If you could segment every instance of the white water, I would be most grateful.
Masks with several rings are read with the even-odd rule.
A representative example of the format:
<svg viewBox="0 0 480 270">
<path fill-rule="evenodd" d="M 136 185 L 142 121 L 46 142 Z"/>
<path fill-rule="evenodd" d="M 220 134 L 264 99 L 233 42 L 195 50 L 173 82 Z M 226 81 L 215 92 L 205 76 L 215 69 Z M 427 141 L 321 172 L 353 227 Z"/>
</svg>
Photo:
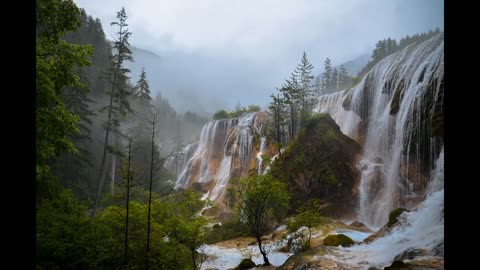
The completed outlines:
<svg viewBox="0 0 480 270">
<path fill-rule="evenodd" d="M 443 182 L 444 180 L 443 169 L 444 154 L 443 149 L 435 163 L 435 168 L 432 174 L 433 178 L 428 189 L 427 198 L 416 208 L 410 212 L 404 212 L 399 218 L 401 223 L 383 236 L 368 244 L 357 245 L 347 248 L 339 248 L 339 253 L 334 256 L 328 255 L 330 259 L 351 265 L 353 267 L 361 266 L 367 269 L 372 266 L 379 267 L 384 267 L 390 265 L 396 256 L 409 249 L 423 249 L 429 251 L 444 243 L 444 193 Z"/>
<path fill-rule="evenodd" d="M 205 261 L 202 266 L 201 269 L 215 268 L 220 269 L 228 269 L 235 268 L 242 260 L 250 255 L 253 262 L 258 265 L 264 263 L 262 255 L 259 251 L 258 246 L 249 246 L 241 250 L 234 248 L 222 248 L 215 245 L 204 245 L 198 251 L 209 255 L 211 257 Z M 267 256 L 271 264 L 275 266 L 279 266 L 283 264 L 292 254 L 275 251 L 271 251 Z"/>
<path fill-rule="evenodd" d="M 213 201 L 223 198 L 231 177 L 247 177 L 251 161 L 255 156 L 253 149 L 255 137 L 254 135 L 260 132 L 263 124 L 257 121 L 257 113 L 250 113 L 242 117 L 233 119 L 225 119 L 213 121 L 206 124 L 202 129 L 199 141 L 195 151 L 189 158 L 187 162 L 182 166 L 182 170 L 175 183 L 175 189 L 186 189 L 191 187 L 195 183 L 199 183 L 208 187 L 208 198 Z M 261 144 L 264 148 L 264 139 Z"/>
<path fill-rule="evenodd" d="M 259 152 L 258 151 L 256 158 L 257 156 L 257 163 L 258 169 L 257 174 L 260 175 L 262 174 L 262 168 L 263 162 L 262 155 L 265 148 L 266 141 L 266 137 L 261 137 L 261 140 Z"/>
<path fill-rule="evenodd" d="M 440 34 L 421 44 L 412 45 L 383 59 L 370 71 L 358 85 L 351 89 L 319 97 L 319 103 L 314 111 L 321 112 L 328 112 L 340 127 L 343 132 L 363 145 L 364 153 L 359 165 L 362 169 L 361 176 L 361 183 L 359 189 L 358 220 L 370 227 L 377 228 L 384 225 L 387 221 L 389 212 L 398 207 L 412 207 L 408 202 L 409 198 L 422 197 L 426 190 L 412 184 L 413 179 L 406 179 L 412 175 L 419 179 L 423 176 L 427 177 L 433 166 L 422 161 L 422 155 L 428 155 L 432 163 L 438 155 L 438 149 L 442 146 L 431 139 L 429 145 L 418 145 L 422 142 L 420 137 L 421 123 L 432 119 L 432 112 L 427 112 L 427 117 L 421 115 L 422 110 L 425 110 L 428 95 L 433 91 L 434 101 L 441 104 L 440 95 L 440 82 L 443 78 L 443 35 Z M 403 96 L 398 111 L 395 115 L 390 114 L 392 101 L 397 87 Z M 420 146 L 427 150 L 427 154 L 419 152 Z M 420 166 L 429 167 L 425 173 L 420 170 Z M 411 142 L 415 142 L 416 150 L 410 148 Z M 430 88 L 432 81 L 436 81 L 436 87 Z M 427 128 L 427 135 L 431 134 L 431 130 Z M 415 153 L 409 155 L 405 153 Z"/>
</svg>

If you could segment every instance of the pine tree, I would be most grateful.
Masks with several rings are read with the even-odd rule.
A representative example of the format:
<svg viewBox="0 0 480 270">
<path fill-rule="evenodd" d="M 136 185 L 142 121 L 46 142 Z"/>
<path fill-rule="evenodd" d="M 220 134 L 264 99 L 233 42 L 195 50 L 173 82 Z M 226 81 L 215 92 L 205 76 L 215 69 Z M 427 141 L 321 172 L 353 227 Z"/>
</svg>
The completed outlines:
<svg viewBox="0 0 480 270">
<path fill-rule="evenodd" d="M 297 125 L 297 109 L 301 100 L 301 90 L 297 81 L 296 76 L 292 73 L 290 80 L 287 79 L 285 83 L 279 90 L 282 94 L 284 102 L 287 106 L 289 110 L 289 140 L 293 140 L 295 138 Z"/>
<path fill-rule="evenodd" d="M 332 74 L 331 84 L 332 92 L 334 92 L 338 90 L 338 70 L 335 68 L 334 67 Z"/>
<path fill-rule="evenodd" d="M 276 96 L 272 94 L 271 97 L 272 97 L 272 101 L 270 104 L 269 108 L 269 112 L 272 117 L 272 123 L 273 137 L 277 145 L 281 145 L 282 141 L 282 127 L 284 123 L 284 117 L 283 112 L 285 104 L 285 102 L 281 96 L 280 95 L 278 92 Z"/>
<path fill-rule="evenodd" d="M 332 78 L 333 68 L 332 70 L 331 60 L 328 58 L 327 58 L 324 63 L 324 71 L 323 75 L 324 85 L 324 92 L 327 93 L 328 93 L 332 92 Z"/>
<path fill-rule="evenodd" d="M 351 79 L 348 74 L 347 70 L 344 65 L 341 65 L 340 68 L 338 76 L 339 88 L 339 89 L 343 89 L 342 90 L 348 87 L 351 80 Z"/>
<path fill-rule="evenodd" d="M 138 97 L 143 105 L 149 105 L 151 100 L 149 83 L 146 77 L 145 67 L 144 69 L 143 67 L 140 76 L 140 78 L 137 83 L 135 87 L 135 91 L 134 95 Z"/>
<path fill-rule="evenodd" d="M 301 62 L 294 71 L 294 75 L 299 85 L 300 95 L 300 101 L 302 113 L 306 110 L 306 106 L 312 95 L 312 92 L 310 88 L 310 81 L 314 78 L 311 74 L 311 70 L 313 69 L 313 65 L 309 61 L 305 52 L 304 51 L 302 57 Z"/>
<path fill-rule="evenodd" d="M 113 150 L 108 144 L 110 132 L 119 133 L 120 117 L 125 115 L 131 109 L 127 100 L 127 97 L 129 93 L 128 86 L 128 77 L 127 75 L 130 71 L 123 66 L 125 61 L 133 61 L 130 45 L 128 40 L 131 34 L 126 27 L 129 25 L 126 22 L 127 16 L 123 7 L 121 11 L 117 12 L 117 21 L 112 22 L 111 25 L 115 25 L 119 27 L 119 31 L 117 33 L 117 38 L 114 43 L 114 48 L 116 51 L 113 61 L 114 66 L 112 72 L 112 78 L 111 91 L 107 93 L 110 95 L 110 100 L 109 105 L 103 108 L 102 111 L 108 111 L 107 121 L 105 125 L 105 137 L 97 191 L 93 212 L 93 216 L 95 215 L 105 178 L 106 170 L 105 165 L 107 149 Z"/>
</svg>

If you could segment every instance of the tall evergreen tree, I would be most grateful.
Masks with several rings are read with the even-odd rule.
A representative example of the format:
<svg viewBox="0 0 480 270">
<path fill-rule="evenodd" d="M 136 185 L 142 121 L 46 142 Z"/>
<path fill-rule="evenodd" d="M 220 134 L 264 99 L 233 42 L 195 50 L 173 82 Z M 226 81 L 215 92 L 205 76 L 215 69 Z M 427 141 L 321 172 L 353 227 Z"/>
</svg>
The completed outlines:
<svg viewBox="0 0 480 270">
<path fill-rule="evenodd" d="M 107 121 L 105 125 L 105 137 L 97 191 L 93 212 L 94 216 L 97 209 L 106 174 L 106 161 L 107 149 L 109 149 L 109 144 L 108 144 L 110 132 L 119 133 L 120 120 L 119 117 L 126 114 L 131 109 L 126 98 L 128 96 L 129 92 L 127 84 L 129 70 L 123 66 L 125 61 L 133 61 L 130 45 L 128 40 L 131 34 L 126 27 L 129 25 L 126 22 L 127 17 L 124 7 L 121 11 L 117 12 L 117 21 L 112 22 L 111 25 L 119 26 L 119 30 L 117 33 L 117 38 L 114 42 L 114 48 L 117 52 L 114 56 L 114 66 L 112 72 L 112 78 L 111 91 L 107 93 L 110 95 L 110 101 L 108 106 L 104 107 L 102 111 L 108 111 Z"/>
<path fill-rule="evenodd" d="M 304 51 L 302 57 L 301 62 L 294 71 L 295 78 L 299 85 L 300 94 L 300 98 L 301 110 L 305 111 L 307 103 L 313 94 L 310 88 L 310 81 L 314 78 L 311 74 L 311 70 L 313 69 L 313 65 L 309 61 L 305 52 Z"/>
<path fill-rule="evenodd" d="M 283 86 L 279 90 L 282 94 L 284 102 L 287 106 L 289 111 L 289 117 L 288 115 L 289 123 L 289 140 L 293 140 L 295 138 L 297 125 L 297 109 L 299 105 L 301 98 L 301 90 L 294 74 L 292 74 L 290 80 L 287 79 Z"/>
<path fill-rule="evenodd" d="M 149 83 L 146 77 L 145 67 L 144 69 L 143 67 L 140 76 L 140 78 L 137 83 L 135 87 L 135 96 L 136 96 L 141 99 L 140 100 L 143 105 L 148 105 L 152 99 L 150 95 L 150 88 Z"/>
<path fill-rule="evenodd" d="M 339 89 L 343 89 L 342 90 L 350 86 L 351 79 L 348 74 L 347 70 L 343 64 L 340 67 L 340 69 L 338 75 L 338 83 Z"/>
<path fill-rule="evenodd" d="M 338 70 L 335 68 L 334 68 L 332 73 L 331 86 L 331 87 L 332 90 L 330 91 L 334 92 L 338 90 Z"/>
<path fill-rule="evenodd" d="M 326 93 L 330 93 L 332 90 L 332 76 L 333 70 L 331 62 L 332 61 L 328 58 L 327 58 L 324 63 L 324 71 L 323 75 L 324 85 L 324 90 Z"/>
<path fill-rule="evenodd" d="M 284 117 L 283 112 L 285 104 L 284 100 L 283 99 L 278 92 L 276 96 L 272 94 L 271 97 L 272 97 L 272 101 L 270 104 L 269 108 L 269 112 L 272 117 L 271 129 L 273 132 L 272 136 L 279 147 L 282 143 L 282 127 L 284 124 Z M 279 149 L 277 150 L 280 150 L 280 146 Z"/>
</svg>

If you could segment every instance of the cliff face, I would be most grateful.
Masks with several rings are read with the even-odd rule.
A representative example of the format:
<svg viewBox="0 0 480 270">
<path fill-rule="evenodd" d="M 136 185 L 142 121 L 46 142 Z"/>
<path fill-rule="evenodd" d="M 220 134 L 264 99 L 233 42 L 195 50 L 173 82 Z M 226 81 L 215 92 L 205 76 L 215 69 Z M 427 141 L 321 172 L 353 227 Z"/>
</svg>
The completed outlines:
<svg viewBox="0 0 480 270">
<path fill-rule="evenodd" d="M 268 117 L 266 113 L 262 112 L 254 112 L 239 118 L 217 120 L 207 123 L 203 128 L 201 133 L 199 142 L 195 145 L 189 146 L 184 150 L 186 159 L 182 162 L 177 164 L 177 171 L 180 172 L 175 184 L 175 189 L 187 189 L 191 188 L 205 193 L 205 197 L 218 203 L 222 202 L 228 187 L 229 180 L 234 177 L 248 177 L 251 171 L 257 173 L 262 161 L 258 156 L 265 141 L 260 135 L 262 128 Z M 169 166 L 171 171 L 173 166 L 171 161 Z"/>
<path fill-rule="evenodd" d="M 338 214 L 353 211 L 356 202 L 355 197 L 359 182 L 360 170 L 355 166 L 362 150 L 359 144 L 341 132 L 339 127 L 328 114 L 321 114 L 312 118 L 298 136 L 280 156 L 271 165 L 270 173 L 276 178 L 287 183 L 292 194 L 292 200 L 294 207 L 311 198 L 317 198 L 330 205 L 323 210 L 325 214 Z"/>
</svg>

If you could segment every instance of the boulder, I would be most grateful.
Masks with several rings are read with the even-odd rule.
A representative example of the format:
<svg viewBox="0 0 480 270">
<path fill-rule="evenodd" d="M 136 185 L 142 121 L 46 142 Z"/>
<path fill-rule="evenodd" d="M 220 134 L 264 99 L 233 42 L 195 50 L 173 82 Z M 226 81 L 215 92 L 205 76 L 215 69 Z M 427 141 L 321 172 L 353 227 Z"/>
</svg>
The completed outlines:
<svg viewBox="0 0 480 270">
<path fill-rule="evenodd" d="M 326 237 L 323 241 L 323 244 L 329 246 L 340 246 L 347 247 L 352 245 L 355 243 L 352 239 L 347 236 L 343 234 L 337 234 L 335 235 L 330 235 Z"/>
</svg>

